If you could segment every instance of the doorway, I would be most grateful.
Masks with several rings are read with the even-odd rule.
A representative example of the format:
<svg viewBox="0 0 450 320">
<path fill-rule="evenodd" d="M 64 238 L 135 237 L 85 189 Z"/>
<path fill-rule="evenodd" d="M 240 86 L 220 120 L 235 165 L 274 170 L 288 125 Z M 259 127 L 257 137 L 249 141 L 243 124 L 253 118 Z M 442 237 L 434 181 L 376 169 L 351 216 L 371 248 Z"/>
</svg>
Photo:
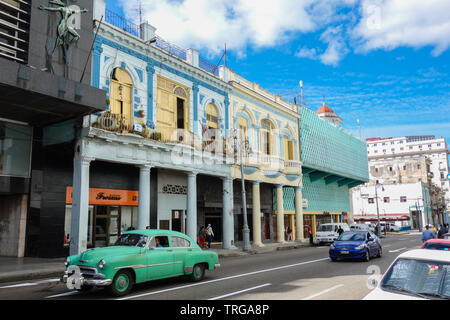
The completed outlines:
<svg viewBox="0 0 450 320">
<path fill-rule="evenodd" d="M 93 247 L 104 247 L 112 245 L 116 242 L 121 233 L 121 206 L 94 206 L 94 215 L 93 236 L 92 241 Z"/>
</svg>

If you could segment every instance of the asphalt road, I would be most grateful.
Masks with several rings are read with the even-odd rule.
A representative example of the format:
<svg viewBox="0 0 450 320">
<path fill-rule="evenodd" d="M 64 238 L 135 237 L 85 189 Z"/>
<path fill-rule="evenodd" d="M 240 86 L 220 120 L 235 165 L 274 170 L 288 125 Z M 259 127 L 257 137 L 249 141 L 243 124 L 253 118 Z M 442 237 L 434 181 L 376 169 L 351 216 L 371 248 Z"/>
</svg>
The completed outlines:
<svg viewBox="0 0 450 320">
<path fill-rule="evenodd" d="M 370 262 L 352 261 L 332 262 L 328 257 L 328 246 L 300 248 L 246 256 L 221 258 L 221 269 L 208 272 L 202 282 L 194 283 L 185 277 L 161 280 L 136 285 L 130 294 L 121 298 L 113 298 L 102 289 L 95 289 L 89 292 L 69 291 L 66 286 L 54 278 L 13 283 L 1 283 L 0 288 L 0 300 L 124 300 L 288 300 L 360 300 L 372 290 L 366 281 L 376 273 L 383 274 L 391 263 L 400 253 L 420 246 L 420 233 L 391 235 L 382 240 L 384 255 L 380 258 L 372 258 Z"/>
</svg>

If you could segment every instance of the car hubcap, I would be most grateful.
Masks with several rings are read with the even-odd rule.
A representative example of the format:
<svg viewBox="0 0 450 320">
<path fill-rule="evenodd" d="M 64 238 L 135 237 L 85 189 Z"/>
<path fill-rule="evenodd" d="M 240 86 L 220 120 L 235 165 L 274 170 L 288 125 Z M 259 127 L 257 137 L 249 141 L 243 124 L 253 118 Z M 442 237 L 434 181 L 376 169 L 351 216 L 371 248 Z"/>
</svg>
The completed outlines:
<svg viewBox="0 0 450 320">
<path fill-rule="evenodd" d="M 127 289 L 129 282 L 129 280 L 127 276 L 126 275 L 122 275 L 117 279 L 116 284 L 116 286 L 119 291 L 125 291 Z"/>
</svg>

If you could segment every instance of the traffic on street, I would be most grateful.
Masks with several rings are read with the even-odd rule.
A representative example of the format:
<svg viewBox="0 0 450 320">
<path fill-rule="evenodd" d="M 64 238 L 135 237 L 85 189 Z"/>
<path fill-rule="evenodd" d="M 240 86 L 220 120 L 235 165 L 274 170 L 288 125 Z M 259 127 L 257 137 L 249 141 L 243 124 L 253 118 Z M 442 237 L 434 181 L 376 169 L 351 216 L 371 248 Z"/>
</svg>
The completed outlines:
<svg viewBox="0 0 450 320">
<path fill-rule="evenodd" d="M 421 248 L 421 235 L 418 231 L 402 234 L 391 234 L 381 239 L 383 254 L 380 258 L 373 257 L 369 261 L 357 260 L 345 260 L 334 262 L 329 258 L 330 245 L 305 247 L 300 249 L 284 250 L 267 253 L 236 257 L 220 258 L 220 268 L 211 272 L 207 271 L 202 282 L 191 282 L 189 278 L 183 276 L 174 278 L 158 280 L 136 284 L 130 293 L 121 297 L 113 297 L 103 288 L 95 288 L 89 291 L 71 290 L 57 278 L 11 283 L 1 283 L 0 288 L 0 299 L 65 300 L 108 300 L 112 299 L 123 300 L 358 300 L 362 299 L 375 288 L 371 281 L 373 279 L 378 280 L 398 255 L 409 250 Z"/>
</svg>

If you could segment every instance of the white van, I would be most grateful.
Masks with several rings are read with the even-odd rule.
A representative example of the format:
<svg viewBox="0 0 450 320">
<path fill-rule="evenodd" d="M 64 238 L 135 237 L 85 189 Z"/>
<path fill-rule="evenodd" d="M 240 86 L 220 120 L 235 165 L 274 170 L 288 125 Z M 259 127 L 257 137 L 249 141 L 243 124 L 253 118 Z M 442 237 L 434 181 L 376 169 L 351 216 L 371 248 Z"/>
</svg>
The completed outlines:
<svg viewBox="0 0 450 320">
<path fill-rule="evenodd" d="M 350 227 L 351 230 L 370 230 L 369 225 L 365 224 L 352 224 Z"/>
<path fill-rule="evenodd" d="M 339 226 L 345 231 L 350 231 L 350 228 L 347 223 L 324 223 L 326 224 L 321 224 L 317 229 L 316 236 L 316 240 L 319 244 L 324 243 L 330 243 L 334 242 L 334 240 L 338 238 L 339 234 L 338 233 Z"/>
</svg>

